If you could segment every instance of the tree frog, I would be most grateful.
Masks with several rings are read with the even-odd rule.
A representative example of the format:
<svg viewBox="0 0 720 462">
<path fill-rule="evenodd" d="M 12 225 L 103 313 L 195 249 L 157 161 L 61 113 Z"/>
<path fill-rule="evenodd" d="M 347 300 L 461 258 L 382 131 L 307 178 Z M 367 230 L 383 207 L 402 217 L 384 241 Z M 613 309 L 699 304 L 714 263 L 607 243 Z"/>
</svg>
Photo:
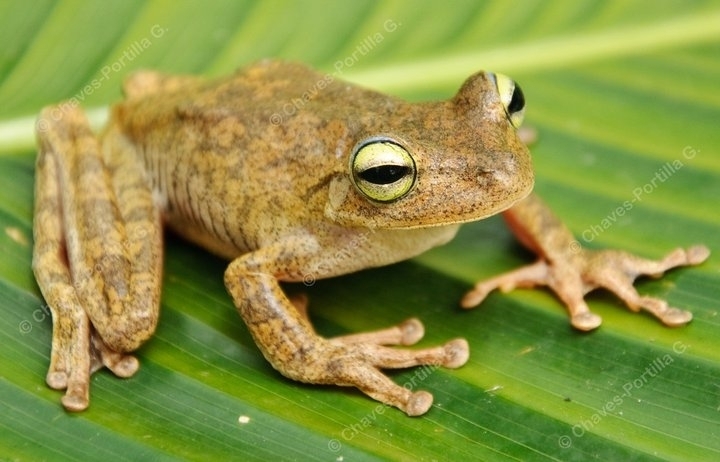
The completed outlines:
<svg viewBox="0 0 720 462">
<path fill-rule="evenodd" d="M 416 318 L 373 332 L 326 338 L 313 331 L 303 299 L 287 297 L 279 283 L 331 277 L 405 260 L 452 239 L 461 224 L 502 213 L 519 240 L 538 255 L 537 262 L 477 284 L 460 302 L 465 307 L 477 306 L 491 290 L 548 285 L 567 307 L 572 325 L 582 331 L 597 328 L 602 320 L 590 311 L 583 296 L 599 286 L 615 292 L 633 311 L 647 310 L 669 326 L 690 322 L 691 313 L 670 307 L 665 301 L 638 295 L 632 284 L 638 274 L 659 275 L 671 267 L 701 263 L 710 253 L 703 245 L 674 250 L 657 262 L 616 251 L 586 250 L 532 191 L 533 177 L 530 153 L 518 134 L 526 102 L 519 85 L 501 74 L 480 72 L 468 78 L 454 97 L 446 101 L 412 103 L 352 85 L 294 63 L 265 60 L 218 81 L 140 71 L 125 82 L 126 99 L 112 108 L 109 123 L 100 136 L 93 134 L 82 111 L 71 103 L 45 108 L 39 116 L 34 221 L 33 271 L 54 318 L 48 385 L 66 392 L 61 403 L 71 412 L 88 408 L 90 375 L 103 366 L 121 378 L 133 375 L 140 365 L 131 353 L 152 336 L 158 322 L 162 276 L 162 233 L 165 226 L 194 243 L 230 260 L 224 279 L 228 291 L 262 354 L 283 375 L 302 382 L 355 387 L 373 398 L 413 416 L 427 413 L 434 399 L 428 391 L 411 391 L 393 382 L 381 370 L 426 365 L 458 368 L 467 361 L 470 349 L 463 338 L 432 348 L 406 349 L 423 337 L 424 327 Z"/>
</svg>

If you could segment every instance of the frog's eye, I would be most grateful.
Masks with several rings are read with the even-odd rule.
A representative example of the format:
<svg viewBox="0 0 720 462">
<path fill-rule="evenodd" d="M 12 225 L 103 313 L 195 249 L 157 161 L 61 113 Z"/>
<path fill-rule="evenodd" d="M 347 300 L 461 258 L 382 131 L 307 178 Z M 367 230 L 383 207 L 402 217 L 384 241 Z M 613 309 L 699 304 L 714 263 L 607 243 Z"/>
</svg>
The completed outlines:
<svg viewBox="0 0 720 462">
<path fill-rule="evenodd" d="M 408 152 L 401 146 L 387 139 L 372 139 L 359 146 L 351 157 L 350 166 L 353 182 L 359 191 L 371 200 L 385 203 L 395 201 L 407 194 L 415 183 L 416 173 L 415 162 Z"/>
<path fill-rule="evenodd" d="M 513 80 L 506 76 L 501 74 L 494 74 L 496 86 L 502 103 L 505 109 L 507 115 L 514 127 L 518 128 L 521 124 L 523 120 L 525 109 L 525 100 L 524 95 L 520 87 Z"/>
</svg>

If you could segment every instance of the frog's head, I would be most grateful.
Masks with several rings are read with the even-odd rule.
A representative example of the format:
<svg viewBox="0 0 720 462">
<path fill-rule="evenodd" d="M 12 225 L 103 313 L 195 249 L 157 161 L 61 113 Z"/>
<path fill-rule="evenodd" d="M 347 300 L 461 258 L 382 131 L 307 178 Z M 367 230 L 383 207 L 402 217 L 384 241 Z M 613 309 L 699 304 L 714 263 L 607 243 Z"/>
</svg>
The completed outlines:
<svg viewBox="0 0 720 462">
<path fill-rule="evenodd" d="M 518 137 L 517 130 L 522 121 L 524 110 L 524 97 L 518 85 L 504 75 L 481 72 L 469 78 L 454 98 L 446 102 L 405 104 L 393 108 L 392 115 L 378 115 L 370 128 L 365 128 L 348 154 L 347 173 L 336 178 L 330 184 L 330 197 L 325 210 L 326 216 L 344 225 L 378 228 L 410 228 L 445 225 L 478 220 L 505 210 L 529 194 L 533 185 L 533 174 L 529 151 Z"/>
</svg>

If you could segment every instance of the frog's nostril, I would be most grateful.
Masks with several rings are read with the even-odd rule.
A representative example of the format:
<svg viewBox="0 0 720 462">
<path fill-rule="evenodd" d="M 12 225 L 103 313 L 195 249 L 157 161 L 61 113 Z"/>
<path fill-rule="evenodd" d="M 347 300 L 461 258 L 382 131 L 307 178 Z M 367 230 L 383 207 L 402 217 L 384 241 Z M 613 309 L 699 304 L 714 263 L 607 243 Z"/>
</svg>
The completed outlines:
<svg viewBox="0 0 720 462">
<path fill-rule="evenodd" d="M 474 176 L 470 176 L 469 180 L 471 180 L 477 185 L 482 188 L 486 188 L 491 186 L 494 181 L 495 174 L 494 169 L 489 169 L 480 167 L 474 172 Z"/>
<path fill-rule="evenodd" d="M 512 193 L 526 189 L 528 182 L 532 183 L 532 174 L 529 179 L 525 173 L 530 171 L 524 163 L 524 160 L 510 153 L 504 153 L 491 156 L 493 167 L 489 168 L 485 166 L 479 169 L 476 175 L 476 180 L 477 184 L 484 188 L 493 189 L 497 192 Z"/>
</svg>

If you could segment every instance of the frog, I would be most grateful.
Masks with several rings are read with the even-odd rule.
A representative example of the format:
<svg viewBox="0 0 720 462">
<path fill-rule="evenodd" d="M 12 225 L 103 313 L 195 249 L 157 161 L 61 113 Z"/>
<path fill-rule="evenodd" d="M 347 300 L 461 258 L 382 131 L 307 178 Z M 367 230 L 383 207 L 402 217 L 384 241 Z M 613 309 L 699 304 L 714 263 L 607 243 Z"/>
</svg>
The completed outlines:
<svg viewBox="0 0 720 462">
<path fill-rule="evenodd" d="M 693 314 L 653 297 L 639 295 L 633 285 L 639 275 L 657 276 L 674 267 L 700 264 L 710 253 L 702 244 L 674 250 L 656 261 L 622 251 L 586 249 L 535 192 L 531 153 L 520 129 L 525 110 L 525 96 L 518 84 L 502 74 L 483 71 L 471 75 L 451 99 L 412 103 L 338 79 L 299 63 L 268 59 L 245 67 L 228 76 L 215 79 L 138 70 L 124 82 L 125 98 L 111 108 L 107 125 L 99 135 L 92 130 L 82 109 L 68 102 L 43 109 L 38 119 L 32 267 L 41 293 L 52 312 L 52 343 L 46 382 L 52 389 L 65 390 L 60 402 L 70 412 L 89 408 L 91 375 L 104 367 L 120 378 L 132 377 L 140 368 L 136 350 L 153 336 L 160 314 L 165 229 L 230 261 L 224 273 L 224 285 L 260 352 L 281 375 L 300 382 L 351 387 L 412 417 L 427 413 L 433 405 L 433 394 L 398 385 L 384 371 L 421 366 L 459 368 L 469 360 L 469 342 L 459 337 L 438 346 L 417 347 L 426 329 L 417 317 L 370 332 L 327 337 L 316 332 L 309 318 L 307 296 L 288 294 L 284 284 L 333 277 L 407 260 L 453 239 L 462 224 L 501 214 L 521 243 L 537 255 L 536 262 L 477 283 L 459 303 L 465 308 L 477 307 L 494 289 L 506 292 L 518 287 L 549 287 L 566 306 L 572 326 L 584 332 L 597 328 L 603 320 L 589 309 L 584 296 L 598 287 L 613 291 L 633 311 L 647 311 L 669 327 L 689 323 Z"/>
</svg>

